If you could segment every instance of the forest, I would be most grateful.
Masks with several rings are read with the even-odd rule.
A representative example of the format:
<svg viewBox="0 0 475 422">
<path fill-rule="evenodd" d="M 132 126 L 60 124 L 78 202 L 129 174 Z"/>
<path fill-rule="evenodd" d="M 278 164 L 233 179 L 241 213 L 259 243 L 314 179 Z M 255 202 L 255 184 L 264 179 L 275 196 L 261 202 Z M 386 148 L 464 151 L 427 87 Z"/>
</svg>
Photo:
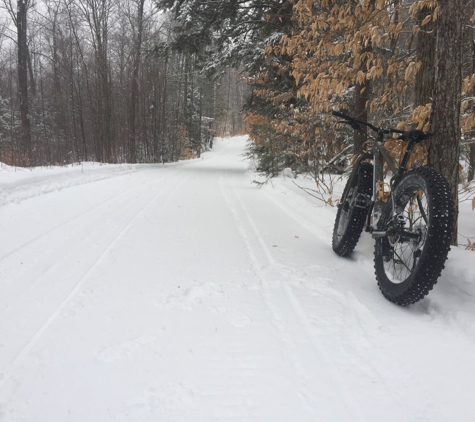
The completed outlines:
<svg viewBox="0 0 475 422">
<path fill-rule="evenodd" d="M 248 132 L 251 141 L 247 153 L 257 161 L 257 170 L 271 177 L 286 168 L 312 175 L 318 183 L 324 172 L 343 172 L 354 156 L 367 148 L 366 133 L 338 128 L 330 115 L 331 110 L 344 110 L 358 118 L 386 126 L 432 131 L 435 137 L 415 154 L 416 164 L 427 163 L 442 172 L 451 185 L 456 202 L 460 193 L 472 196 L 475 167 L 475 46 L 474 5 L 472 0 L 77 0 L 1 0 L 0 45 L 0 162 L 20 166 L 53 165 L 85 161 L 142 163 L 175 161 L 200 156 L 201 152 L 212 147 L 213 137 Z M 403 144 L 390 141 L 389 147 L 395 155 L 400 154 Z"/>
<path fill-rule="evenodd" d="M 173 19 L 149 0 L 25 0 L 21 1 L 1 0 L 0 32 L 0 162 L 18 166 L 59 165 L 83 161 L 116 162 L 168 162 L 200 155 L 201 148 L 209 148 L 213 136 L 238 133 L 243 125 L 240 111 L 246 89 L 234 69 L 223 68 L 218 78 L 209 78 L 198 70 L 194 53 L 170 51 L 167 47 L 173 35 Z"/>
</svg>

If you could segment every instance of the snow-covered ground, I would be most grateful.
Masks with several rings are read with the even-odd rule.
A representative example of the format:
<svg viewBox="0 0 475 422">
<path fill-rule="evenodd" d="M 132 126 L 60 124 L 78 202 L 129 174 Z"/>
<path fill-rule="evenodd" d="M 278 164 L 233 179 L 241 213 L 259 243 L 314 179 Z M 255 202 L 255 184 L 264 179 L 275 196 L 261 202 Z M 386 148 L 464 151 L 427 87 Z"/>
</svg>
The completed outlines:
<svg viewBox="0 0 475 422">
<path fill-rule="evenodd" d="M 245 137 L 221 140 L 199 160 L 167 165 L 105 166 L 86 164 L 77 167 L 24 170 L 0 167 L 0 420 L 38 422 L 172 421 L 183 422 L 248 421 L 256 422 L 441 421 L 473 422 L 475 415 L 475 253 L 456 248 L 451 251 L 445 272 L 431 294 L 417 305 L 402 309 L 385 300 L 377 288 L 373 271 L 371 238 L 364 234 L 351 260 L 337 257 L 331 250 L 331 233 L 336 210 L 305 194 L 290 178 L 278 178 L 260 188 L 251 182 L 255 178 L 240 155 L 245 145 Z M 459 232 L 475 239 L 475 214 L 468 203 L 463 203 Z M 310 181 L 300 179 L 296 182 L 311 187 Z"/>
</svg>

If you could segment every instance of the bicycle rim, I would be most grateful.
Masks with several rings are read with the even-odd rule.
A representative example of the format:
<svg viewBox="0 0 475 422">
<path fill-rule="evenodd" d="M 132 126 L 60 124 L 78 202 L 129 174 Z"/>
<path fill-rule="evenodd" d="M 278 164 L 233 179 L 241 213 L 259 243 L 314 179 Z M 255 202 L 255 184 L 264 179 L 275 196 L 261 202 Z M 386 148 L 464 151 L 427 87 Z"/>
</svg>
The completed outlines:
<svg viewBox="0 0 475 422">
<path fill-rule="evenodd" d="M 401 220 L 400 227 L 393 235 L 388 236 L 385 243 L 386 253 L 383 260 L 383 265 L 385 273 L 389 281 L 395 284 L 404 283 L 416 270 L 426 243 L 429 223 L 428 218 L 430 212 L 428 199 L 426 193 L 420 189 L 407 196 L 407 202 L 401 205 L 402 211 L 399 215 Z"/>
</svg>

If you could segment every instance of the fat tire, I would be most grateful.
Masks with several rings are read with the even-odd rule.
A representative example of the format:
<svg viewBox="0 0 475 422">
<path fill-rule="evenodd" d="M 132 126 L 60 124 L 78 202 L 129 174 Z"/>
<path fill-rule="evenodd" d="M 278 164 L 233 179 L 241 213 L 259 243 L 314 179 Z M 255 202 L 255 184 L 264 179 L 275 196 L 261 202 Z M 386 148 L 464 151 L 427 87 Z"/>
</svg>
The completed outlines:
<svg viewBox="0 0 475 422">
<path fill-rule="evenodd" d="M 343 257 L 349 256 L 352 253 L 358 242 L 363 229 L 370 205 L 370 198 L 372 190 L 373 176 L 373 166 L 369 163 L 364 161 L 360 163 L 356 176 L 352 179 L 349 179 L 344 190 L 343 197 L 348 199 L 339 204 L 333 231 L 332 242 L 332 247 L 336 254 Z M 356 198 L 365 198 L 363 205 L 361 203 L 356 206 Z"/>
<path fill-rule="evenodd" d="M 385 237 L 376 239 L 375 246 L 375 272 L 379 287 L 383 295 L 390 301 L 396 304 L 404 306 L 416 303 L 427 295 L 436 283 L 444 267 L 450 248 L 451 239 L 454 226 L 454 208 L 449 186 L 445 178 L 437 171 L 428 167 L 420 167 L 406 174 L 394 190 L 394 206 L 396 210 L 408 209 L 408 216 L 415 211 L 409 205 L 411 198 L 421 197 L 424 192 L 424 201 L 427 205 L 424 212 L 426 218 L 419 218 L 422 229 L 413 227 L 414 233 L 418 230 L 422 235 L 412 245 L 410 241 L 395 242 L 396 237 Z M 378 230 L 386 230 L 393 216 L 392 201 L 388 202 L 378 223 Z M 392 273 L 393 282 L 388 276 L 392 264 L 394 269 L 398 264 L 407 274 L 407 278 L 395 280 Z M 412 252 L 412 264 L 410 269 L 404 262 L 407 272 L 400 264 L 405 261 L 399 257 L 404 254 L 410 258 Z M 399 247 L 400 254 L 396 256 L 394 244 Z M 393 246 L 389 243 L 392 238 Z M 419 215 L 423 215 L 419 210 Z"/>
</svg>

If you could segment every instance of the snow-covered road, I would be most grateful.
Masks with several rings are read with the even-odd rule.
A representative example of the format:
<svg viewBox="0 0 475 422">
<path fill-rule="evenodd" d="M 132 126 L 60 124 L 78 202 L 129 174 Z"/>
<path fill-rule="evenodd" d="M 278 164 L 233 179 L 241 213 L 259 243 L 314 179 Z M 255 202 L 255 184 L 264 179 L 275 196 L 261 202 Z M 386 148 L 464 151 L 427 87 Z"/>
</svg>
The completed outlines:
<svg viewBox="0 0 475 422">
<path fill-rule="evenodd" d="M 335 210 L 307 197 L 289 180 L 277 179 L 273 186 L 256 187 L 241 154 L 245 145 L 245 137 L 220 140 L 202 159 L 169 165 L 113 166 L 41 170 L 19 174 L 0 171 L 0 421 L 57 422 L 69 421 L 198 422 L 231 421 L 276 422 L 416 421 L 420 422 L 473 421 L 475 408 L 475 253 L 456 249 L 451 252 L 445 273 L 429 297 L 410 308 L 400 308 L 386 301 L 377 289 L 372 264 L 372 240 L 364 235 L 351 259 L 338 258 L 331 250 L 330 241 Z"/>
</svg>

